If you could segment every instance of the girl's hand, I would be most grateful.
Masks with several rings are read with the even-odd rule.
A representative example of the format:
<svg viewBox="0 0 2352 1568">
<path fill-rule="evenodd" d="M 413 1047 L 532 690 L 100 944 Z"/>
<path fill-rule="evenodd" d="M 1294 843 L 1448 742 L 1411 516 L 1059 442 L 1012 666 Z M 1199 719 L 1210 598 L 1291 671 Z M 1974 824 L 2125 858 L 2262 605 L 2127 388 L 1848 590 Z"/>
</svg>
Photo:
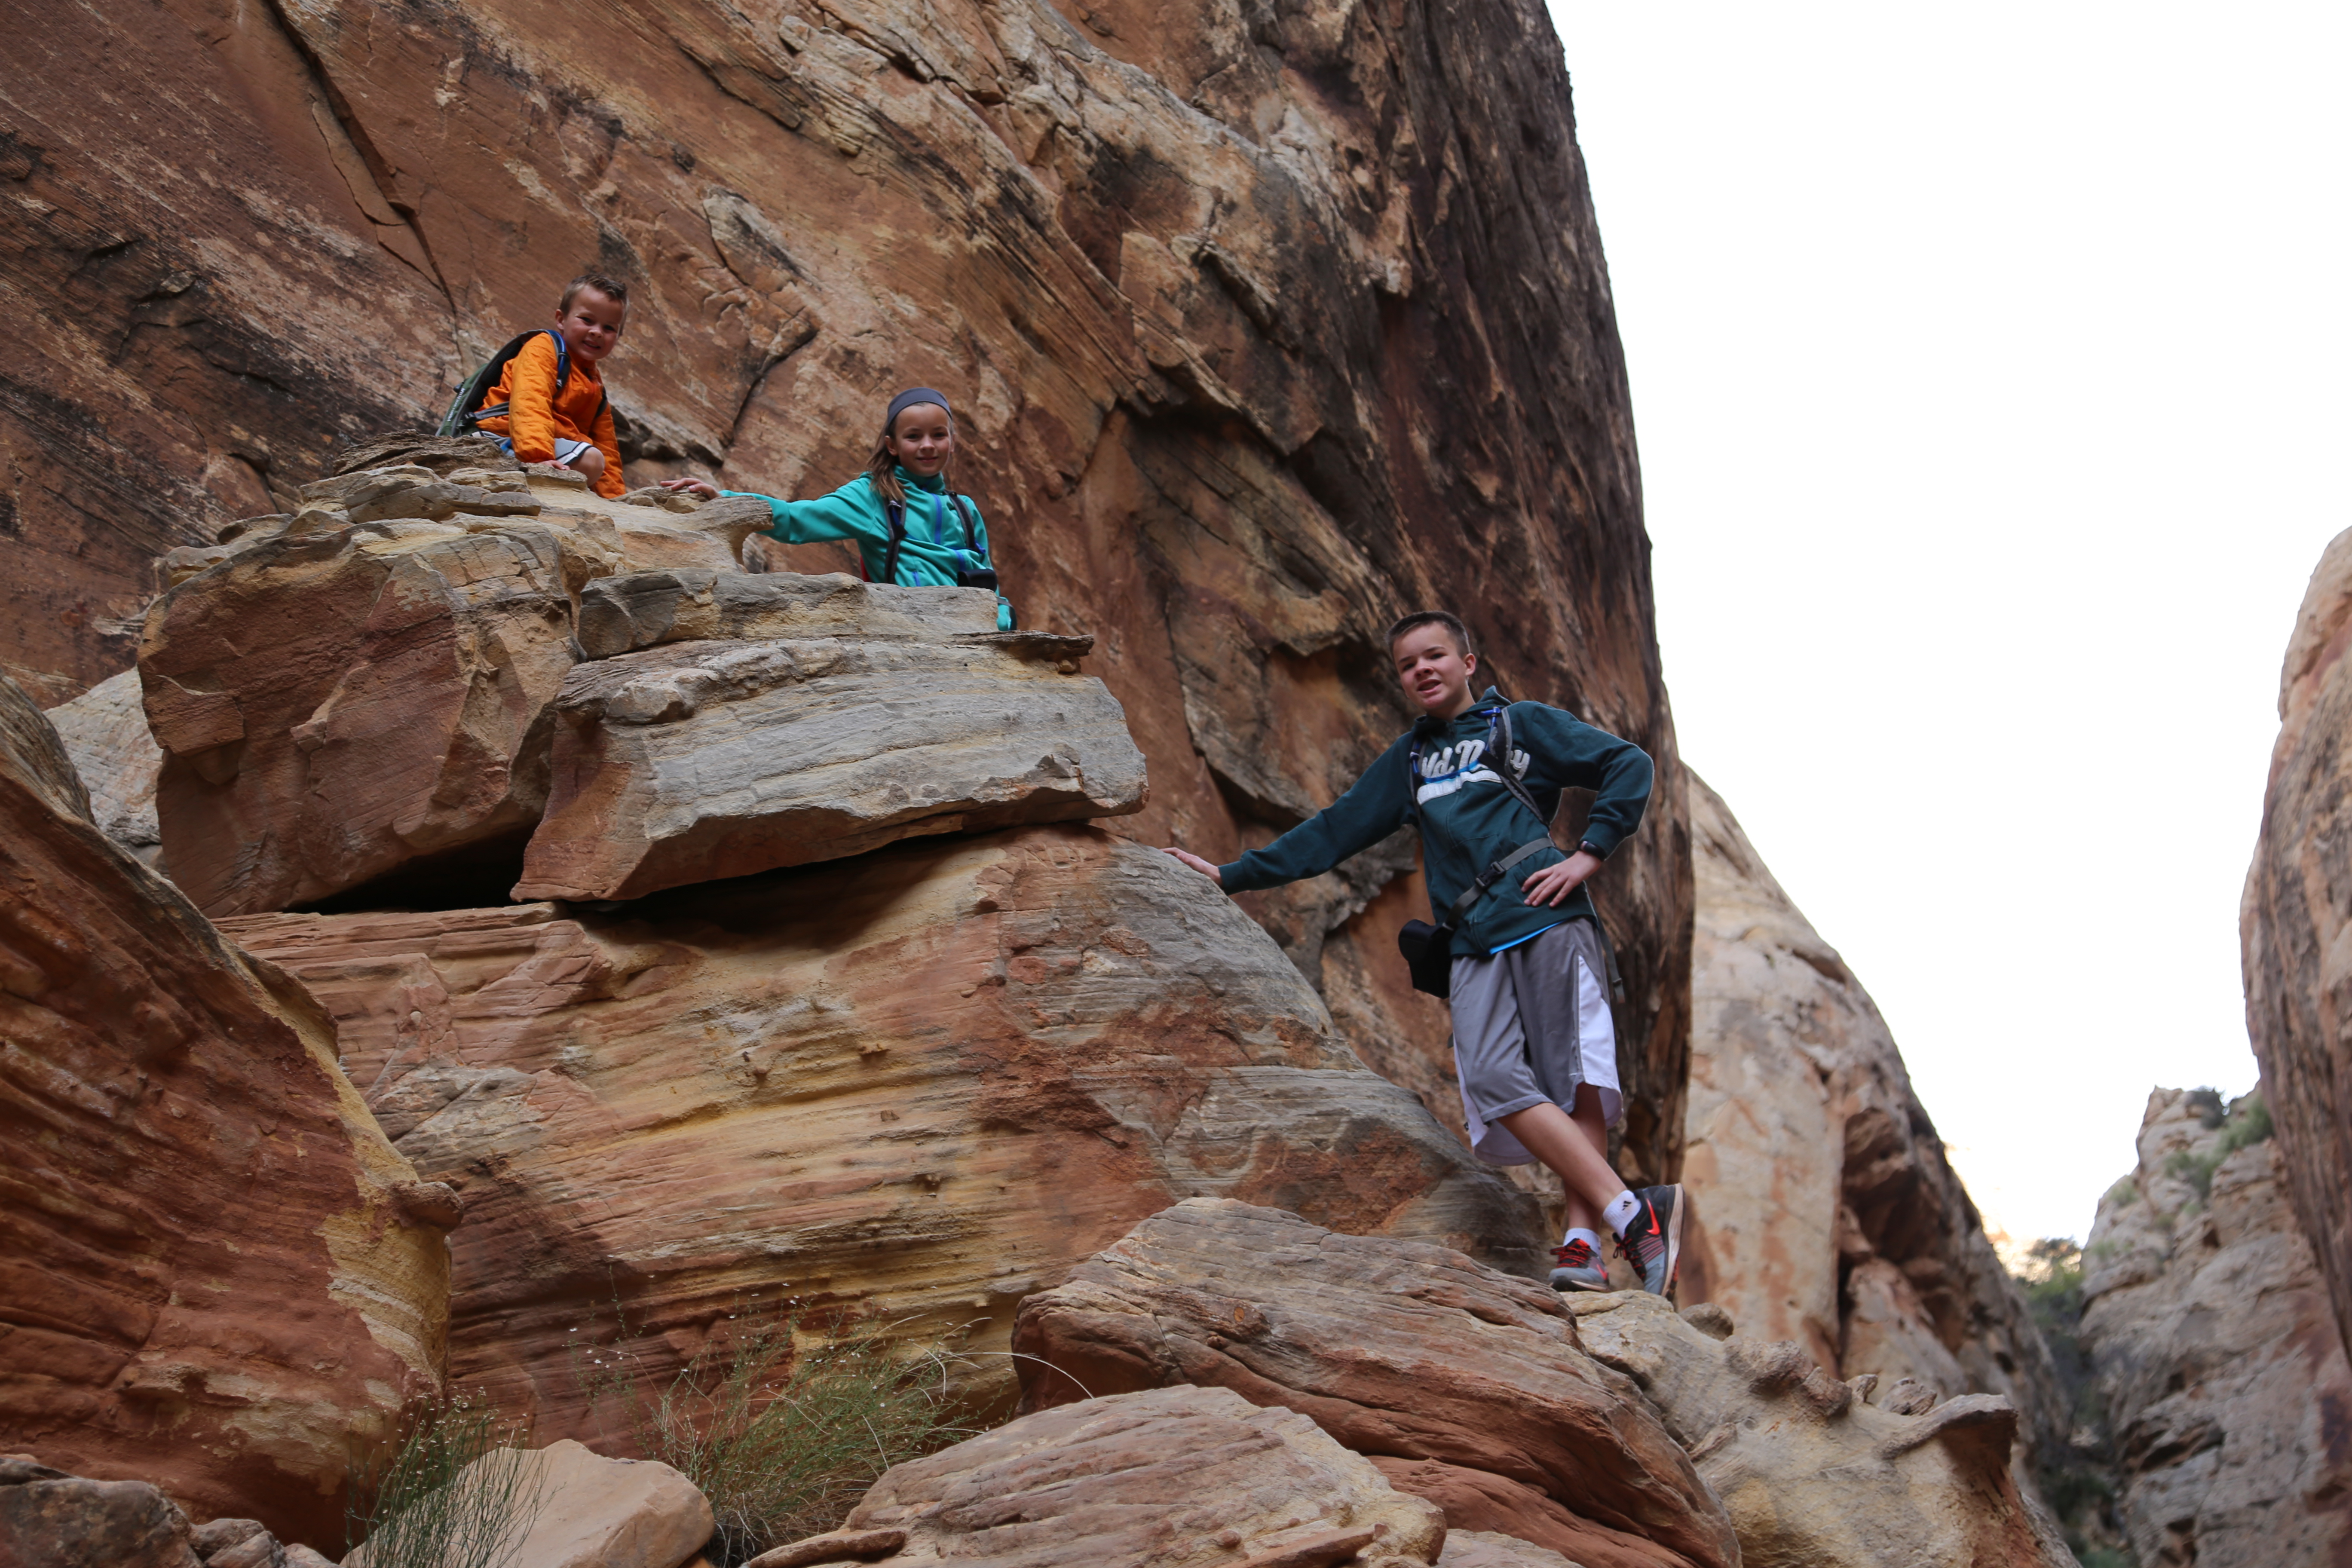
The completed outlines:
<svg viewBox="0 0 2352 1568">
<path fill-rule="evenodd" d="M 1522 884 L 1526 905 L 1559 907 L 1602 862 L 1589 853 L 1580 850 L 1566 860 L 1543 868 L 1528 876 Z"/>
<path fill-rule="evenodd" d="M 1221 887 L 1222 883 L 1220 869 L 1217 866 L 1182 849 L 1171 847 L 1162 848 L 1162 852 L 1205 876 Z"/>
<path fill-rule="evenodd" d="M 720 493 L 718 488 L 708 480 L 689 477 L 663 481 L 661 488 L 674 491 L 681 491 L 693 494 L 706 500 L 717 499 Z"/>
</svg>

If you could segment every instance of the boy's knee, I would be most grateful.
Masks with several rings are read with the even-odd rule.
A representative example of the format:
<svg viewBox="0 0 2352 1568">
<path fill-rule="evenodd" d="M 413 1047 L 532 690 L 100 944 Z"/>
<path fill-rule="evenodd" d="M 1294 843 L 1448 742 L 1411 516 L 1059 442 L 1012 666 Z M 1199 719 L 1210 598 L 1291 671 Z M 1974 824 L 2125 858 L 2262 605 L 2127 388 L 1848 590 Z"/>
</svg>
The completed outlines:
<svg viewBox="0 0 2352 1568">
<path fill-rule="evenodd" d="M 573 457 L 571 465 L 580 471 L 593 482 L 600 479 L 605 465 L 604 456 L 601 449 L 592 447 Z"/>
</svg>

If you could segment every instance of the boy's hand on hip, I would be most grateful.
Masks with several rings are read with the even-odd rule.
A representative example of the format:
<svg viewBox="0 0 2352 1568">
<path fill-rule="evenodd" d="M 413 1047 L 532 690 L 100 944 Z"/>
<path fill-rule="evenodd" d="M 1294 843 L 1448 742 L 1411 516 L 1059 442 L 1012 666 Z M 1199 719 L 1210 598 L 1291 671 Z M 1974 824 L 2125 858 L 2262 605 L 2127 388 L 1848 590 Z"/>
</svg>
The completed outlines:
<svg viewBox="0 0 2352 1568">
<path fill-rule="evenodd" d="M 1162 852 L 1205 876 L 1221 887 L 1222 883 L 1220 869 L 1216 865 L 1180 848 L 1163 847 Z"/>
<path fill-rule="evenodd" d="M 1528 905 L 1558 907 L 1601 864 L 1599 858 L 1580 849 L 1566 860 L 1542 868 L 1528 877 L 1521 885 Z"/>
</svg>

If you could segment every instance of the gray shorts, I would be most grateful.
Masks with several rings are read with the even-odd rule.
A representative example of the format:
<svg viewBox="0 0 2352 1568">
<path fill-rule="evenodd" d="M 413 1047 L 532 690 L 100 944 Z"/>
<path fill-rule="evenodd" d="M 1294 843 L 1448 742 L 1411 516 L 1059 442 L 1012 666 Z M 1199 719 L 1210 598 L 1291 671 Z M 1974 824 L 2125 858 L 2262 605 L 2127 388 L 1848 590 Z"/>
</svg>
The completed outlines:
<svg viewBox="0 0 2352 1568">
<path fill-rule="evenodd" d="M 1580 919 L 1565 921 L 1517 946 L 1486 957 L 1454 957 L 1451 978 L 1454 1062 L 1474 1151 L 1485 1163 L 1505 1165 L 1530 1163 L 1534 1158 L 1499 1121 L 1501 1118 L 1549 1100 L 1571 1112 L 1581 1087 L 1595 1088 L 1608 1125 L 1618 1126 L 1624 1115 L 1606 981 L 1607 965 L 1594 924 Z"/>
</svg>

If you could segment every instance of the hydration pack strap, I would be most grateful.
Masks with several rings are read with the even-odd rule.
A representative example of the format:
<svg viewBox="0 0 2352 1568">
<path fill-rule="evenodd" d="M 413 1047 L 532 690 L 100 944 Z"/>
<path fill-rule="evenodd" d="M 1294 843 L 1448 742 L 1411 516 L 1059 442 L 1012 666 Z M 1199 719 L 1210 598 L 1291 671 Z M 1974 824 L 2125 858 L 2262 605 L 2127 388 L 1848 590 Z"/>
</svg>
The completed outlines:
<svg viewBox="0 0 2352 1568">
<path fill-rule="evenodd" d="M 889 537 L 883 583 L 898 584 L 897 571 L 902 545 L 907 536 L 904 508 L 898 503 L 886 503 Z M 967 540 L 966 548 L 985 565 L 986 558 L 978 542 L 976 520 L 964 497 L 951 494 L 950 498 L 966 528 Z"/>
</svg>

